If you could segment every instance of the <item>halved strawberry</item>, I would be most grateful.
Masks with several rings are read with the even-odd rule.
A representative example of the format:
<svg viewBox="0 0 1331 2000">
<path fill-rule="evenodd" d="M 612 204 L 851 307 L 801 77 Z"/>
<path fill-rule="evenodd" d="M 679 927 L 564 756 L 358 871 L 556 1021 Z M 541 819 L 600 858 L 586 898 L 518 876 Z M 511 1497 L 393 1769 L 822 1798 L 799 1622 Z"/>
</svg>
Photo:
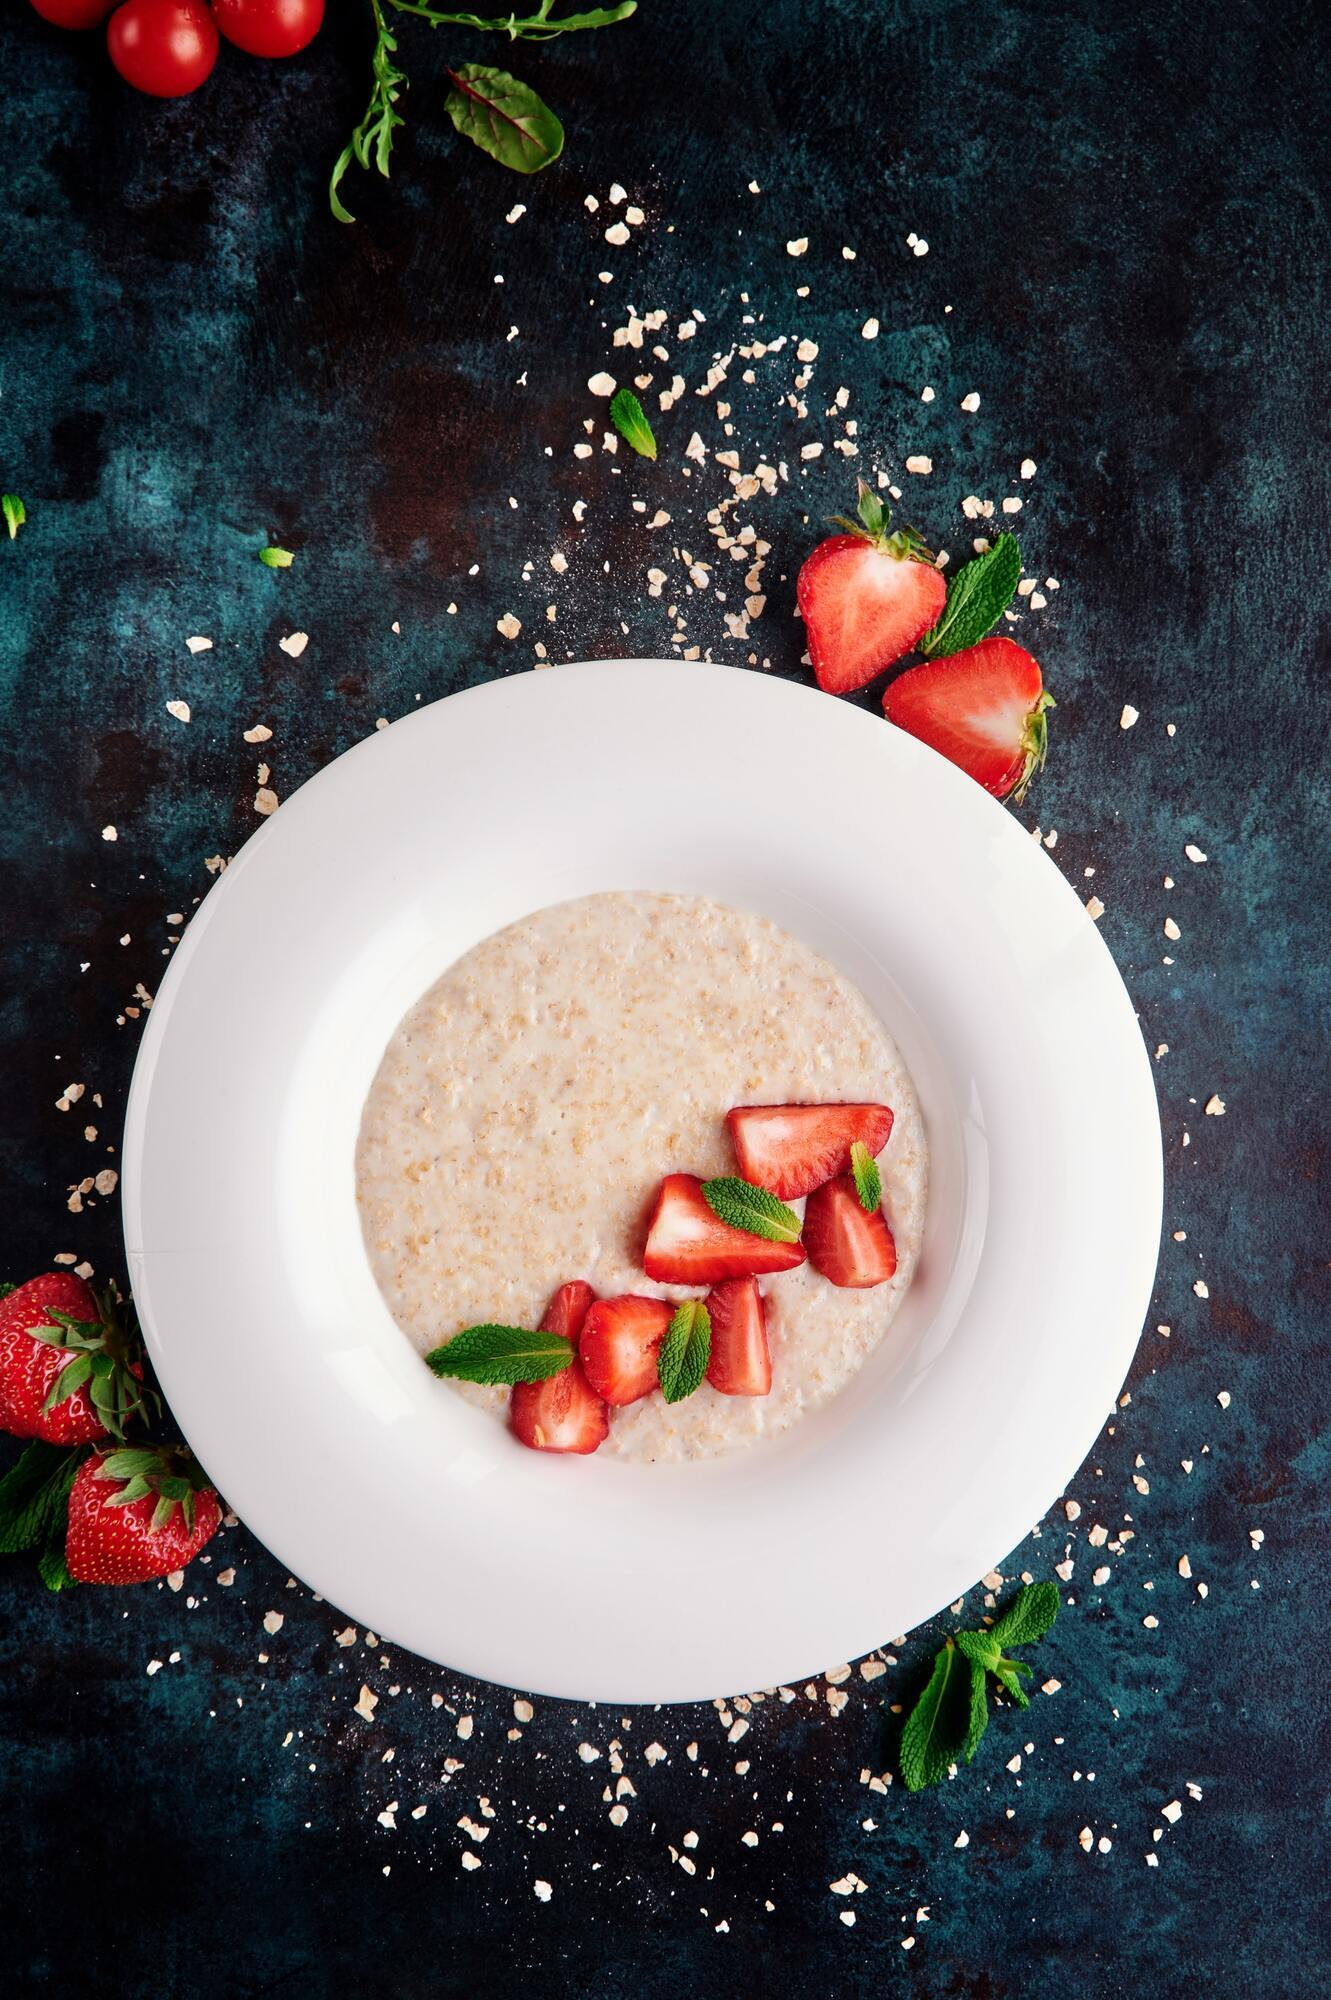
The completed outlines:
<svg viewBox="0 0 1331 2000">
<path fill-rule="evenodd" d="M 578 1360 L 568 1368 L 542 1381 L 515 1384 L 511 1393 L 509 1417 L 512 1430 L 522 1443 L 536 1450 L 585 1454 L 595 1451 L 608 1434 L 608 1415 L 604 1401 L 591 1387 Z M 572 1281 L 560 1286 L 550 1299 L 540 1329 L 562 1335 L 577 1349 L 588 1311 L 597 1299 L 592 1287 L 584 1281 Z"/>
<path fill-rule="evenodd" d="M 711 1325 L 711 1345 L 706 1377 L 718 1391 L 726 1395 L 763 1396 L 771 1392 L 772 1372 L 763 1298 L 755 1277 L 746 1277 L 724 1281 L 709 1294 L 706 1303 Z"/>
<path fill-rule="evenodd" d="M 799 1243 L 777 1242 L 725 1223 L 711 1209 L 702 1192 L 703 1181 L 691 1174 L 672 1174 L 663 1179 L 650 1222 L 643 1262 L 647 1275 L 658 1282 L 692 1285 L 714 1284 L 727 1278 L 792 1269 L 805 1262 L 805 1252 Z"/>
<path fill-rule="evenodd" d="M 1055 704 L 1043 687 L 1041 671 L 1033 657 L 1008 637 L 994 636 L 947 657 L 913 666 L 892 682 L 883 695 L 883 711 L 891 722 L 921 740 L 973 777 L 986 791 L 1001 799 L 1011 794 L 1020 802 L 1034 773 L 1044 765 L 1047 749 L 1047 709 Z"/>
<path fill-rule="evenodd" d="M 674 1315 L 671 1302 L 628 1294 L 611 1300 L 599 1300 L 590 1307 L 582 1328 L 580 1351 L 581 1366 L 594 1392 L 612 1405 L 621 1406 L 635 1401 L 658 1387 L 657 1351 Z"/>
<path fill-rule="evenodd" d="M 834 1285 L 847 1288 L 869 1288 L 893 1277 L 897 1264 L 894 1240 L 881 1209 L 868 1213 L 861 1206 L 853 1177 L 847 1174 L 831 1181 L 809 1196 L 804 1219 L 804 1239 L 811 1264 Z"/>
<path fill-rule="evenodd" d="M 849 532 L 823 540 L 802 565 L 797 582 L 797 598 L 806 628 L 809 655 L 820 687 L 837 695 L 861 688 L 911 648 L 940 618 L 946 598 L 946 584 L 913 529 L 887 533 L 888 509 L 863 479 L 858 482 L 858 521 L 836 520 Z"/>
<path fill-rule="evenodd" d="M 562 1284 L 552 1296 L 540 1324 L 540 1330 L 556 1333 L 568 1339 L 576 1350 L 578 1346 L 583 1324 L 588 1310 L 595 1301 L 596 1295 L 588 1282 L 578 1280 Z"/>
<path fill-rule="evenodd" d="M 743 1178 L 788 1201 L 801 1197 L 838 1174 L 849 1172 L 851 1144 L 861 1140 L 875 1157 L 886 1146 L 894 1122 L 891 1108 L 870 1103 L 834 1103 L 813 1105 L 746 1106 L 733 1108 L 725 1118 Z"/>
</svg>

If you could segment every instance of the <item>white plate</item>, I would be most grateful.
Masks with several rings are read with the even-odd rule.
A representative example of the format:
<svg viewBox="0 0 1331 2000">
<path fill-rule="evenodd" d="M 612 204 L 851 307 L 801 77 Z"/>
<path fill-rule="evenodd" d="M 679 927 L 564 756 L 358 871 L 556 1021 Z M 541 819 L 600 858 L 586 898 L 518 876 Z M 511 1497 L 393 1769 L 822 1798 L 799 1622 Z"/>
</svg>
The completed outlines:
<svg viewBox="0 0 1331 2000">
<path fill-rule="evenodd" d="M 182 1429 L 231 1503 L 280 1560 L 360 1624 L 457 1671 L 559 1696 L 621 1703 L 695 1699 L 800 1680 L 907 1631 L 959 1595 L 1018 1543 L 1071 1479 L 1116 1398 L 1150 1298 L 1161 1224 L 1162 1162 L 1153 1079 L 1130 1002 L 1096 926 L 1040 846 L 971 781 L 904 733 L 814 690 L 727 667 L 602 661 L 503 679 L 426 708 L 350 750 L 281 806 L 208 894 L 161 985 L 136 1068 L 124 1145 L 124 1210 L 129 1266 L 154 1365 Z M 931 1146 L 931 1194 L 922 1266 L 888 1339 L 840 1398 L 781 1437 L 700 1466 L 535 1455 L 427 1372 L 381 1301 L 364 1255 L 354 1196 L 353 1147 L 364 1096 L 390 1034 L 409 1004 L 471 944 L 536 908 L 601 889 L 703 893 L 772 918 L 830 957 L 873 1002 L 915 1074 Z"/>
</svg>

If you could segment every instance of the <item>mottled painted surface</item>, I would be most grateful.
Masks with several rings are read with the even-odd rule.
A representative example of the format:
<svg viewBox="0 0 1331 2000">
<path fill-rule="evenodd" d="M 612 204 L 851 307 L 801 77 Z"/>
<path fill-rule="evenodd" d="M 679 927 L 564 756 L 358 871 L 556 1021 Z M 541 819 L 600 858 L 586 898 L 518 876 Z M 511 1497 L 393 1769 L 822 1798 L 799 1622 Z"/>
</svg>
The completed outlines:
<svg viewBox="0 0 1331 2000">
<path fill-rule="evenodd" d="M 668 650 L 673 601 L 716 655 L 800 673 L 792 578 L 814 518 L 845 504 L 851 467 L 829 450 L 801 479 L 797 453 L 844 382 L 864 456 L 897 470 L 911 450 L 934 456 L 911 512 L 962 551 L 961 495 L 1021 491 L 1027 562 L 1064 585 L 1027 629 L 1059 697 L 1053 758 L 1022 816 L 1059 829 L 1058 862 L 1105 900 L 1104 928 L 1155 1045 L 1168 1160 L 1167 1230 L 1156 1302 L 1121 1411 L 1074 1486 L 1082 1520 L 1053 1518 L 1007 1569 L 1075 1559 L 1068 1605 L 1044 1654 L 1063 1691 L 999 1725 L 964 1779 L 915 1801 L 860 1785 L 892 1759 L 878 1696 L 908 1697 L 934 1635 L 916 1635 L 882 1681 L 756 1708 L 735 1747 L 713 1709 L 616 1718 L 544 1701 L 515 1740 L 509 1695 L 332 1640 L 343 1620 L 297 1587 L 237 1528 L 184 1590 L 46 1598 L 19 1563 L 4 1567 L 5 1952 L 13 1990 L 191 1996 L 587 1992 L 973 1995 L 1317 1995 L 1331 1982 L 1325 1895 L 1327 1708 L 1314 1640 L 1328 1604 L 1326 1061 L 1328 1023 L 1324 104 L 1313 8 L 782 4 L 765 9 L 647 0 L 633 25 L 512 58 L 567 116 L 567 159 L 524 185 L 454 141 L 439 112 L 442 61 L 506 58 L 473 36 L 403 28 L 413 115 L 392 187 L 353 186 L 354 232 L 326 219 L 321 180 L 363 95 L 363 9 L 346 0 L 333 31 L 284 71 L 230 57 L 195 103 L 153 105 L 121 92 L 91 41 L 65 41 L 16 7 L 6 22 L 0 484 L 27 499 L 31 525 L 1 555 L 4 1265 L 17 1276 L 67 1249 L 117 1267 L 116 1201 L 65 1214 L 66 1191 L 115 1145 L 139 1028 L 115 1017 L 160 975 L 168 911 L 185 911 L 255 824 L 251 722 L 271 724 L 273 783 L 282 795 L 386 716 L 530 661 L 538 633 L 556 656 Z M 743 292 L 764 323 L 820 343 L 806 424 L 780 402 L 794 364 L 727 388 L 742 457 L 789 458 L 798 476 L 747 511 L 774 548 L 752 649 L 728 640 L 712 600 L 686 600 L 671 546 L 708 552 L 704 512 L 728 491 L 718 467 L 683 478 L 687 431 L 723 443 L 711 404 L 691 399 L 710 354 L 742 333 Z M 664 339 L 690 386 L 655 469 L 571 451 L 627 302 L 670 311 Z M 637 1792 L 619 1829 L 575 1745 L 616 1738 Z M 582 200 L 620 180 L 649 220 L 613 252 Z M 74 1077 L 104 1094 L 96 1144 L 53 1101 Z M 1099 1589 L 1087 1526 L 1137 1529 Z M 476 1872 L 459 1868 L 479 1794 L 497 1812 Z M 827 1885 L 851 1869 L 865 1884 L 848 1928 Z M 253 560 L 269 536 L 298 552 L 286 574 Z M 373 1725 L 350 1713 L 363 1679 L 382 1697 Z M 870 1569 L 887 1523 L 855 1522 Z M 708 316 L 689 349 L 674 334 L 689 307 Z M 630 496 L 675 516 L 651 537 Z M 430 1693 L 476 1721 L 466 1744 Z M 299 661 L 276 645 L 294 627 L 312 634 Z M 693 1828 L 694 1877 L 670 1860 Z M 1153 1850 L 1163 1801 L 1185 1805 Z M 1030 1740 L 1019 1783 L 1002 1761 Z M 1084 1856 L 1083 1825 L 1113 1850 Z"/>
</svg>

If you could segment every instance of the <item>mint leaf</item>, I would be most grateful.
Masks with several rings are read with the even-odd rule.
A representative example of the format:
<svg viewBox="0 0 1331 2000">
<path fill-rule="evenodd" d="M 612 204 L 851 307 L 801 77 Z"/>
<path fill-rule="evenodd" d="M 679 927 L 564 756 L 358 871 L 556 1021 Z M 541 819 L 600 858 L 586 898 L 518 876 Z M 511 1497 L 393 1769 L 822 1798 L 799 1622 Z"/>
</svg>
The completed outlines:
<svg viewBox="0 0 1331 2000">
<path fill-rule="evenodd" d="M 666 1403 L 682 1401 L 697 1390 L 704 1377 L 711 1350 L 711 1322 L 707 1308 L 701 1300 L 687 1300 L 678 1305 L 658 1352 L 658 1379 Z"/>
<path fill-rule="evenodd" d="M 965 1762 L 969 1764 L 972 1760 L 987 1726 L 988 1718 L 987 1678 L 985 1668 L 972 1659 L 970 1664 L 969 1717 L 964 1753 Z"/>
<path fill-rule="evenodd" d="M 0 1299 L 2 1299 L 17 1289 L 17 1284 L 13 1281 L 4 1281 L 0 1283 Z"/>
<path fill-rule="evenodd" d="M 6 493 L 0 496 L 0 509 L 11 541 L 16 538 L 20 527 L 26 522 L 26 509 L 23 501 L 18 495 Z"/>
<path fill-rule="evenodd" d="M 861 1207 L 871 1213 L 881 1207 L 882 1199 L 881 1176 L 876 1162 L 864 1141 L 854 1140 L 850 1148 L 851 1167 L 857 1194 Z"/>
<path fill-rule="evenodd" d="M 737 1177 L 719 1177 L 702 1183 L 702 1195 L 719 1219 L 731 1227 L 777 1242 L 794 1243 L 799 1241 L 801 1224 L 792 1210 L 772 1194 Z"/>
<path fill-rule="evenodd" d="M 990 1672 L 996 1669 L 1002 1656 L 1001 1648 L 991 1631 L 962 1631 L 955 1635 L 957 1645 L 967 1658 Z"/>
<path fill-rule="evenodd" d="M 76 1471 L 87 1454 L 87 1447 L 67 1448 L 34 1439 L 0 1481 L 0 1553 L 15 1553 L 39 1545 L 56 1526 L 63 1533 L 67 1501 Z"/>
<path fill-rule="evenodd" d="M 996 1678 L 1007 1693 L 1021 1708 L 1029 1708 L 1029 1700 L 1021 1686 L 1018 1676 L 1022 1663 L 1002 1660 L 993 1669 Z M 1029 1675 L 1030 1669 L 1025 1667 L 1025 1672 Z"/>
<path fill-rule="evenodd" d="M 920 641 L 919 650 L 928 657 L 943 658 L 976 644 L 989 633 L 1011 601 L 1021 574 L 1021 553 L 1016 537 L 1004 533 L 990 549 L 958 570 L 949 583 L 944 611 L 939 623 Z"/>
<path fill-rule="evenodd" d="M 48 1589 L 55 1592 L 77 1587 L 77 1580 L 70 1573 L 65 1559 L 63 1533 L 58 1537 L 52 1537 L 38 1559 L 39 1574 Z"/>
<path fill-rule="evenodd" d="M 276 546 L 269 546 L 259 551 L 259 561 L 270 568 L 283 568 L 290 567 L 295 559 L 292 552 Z"/>
<path fill-rule="evenodd" d="M 445 108 L 456 129 L 497 161 L 525 175 L 554 163 L 564 148 L 564 131 L 557 117 L 531 88 L 501 69 L 479 64 L 468 64 L 446 71 L 454 87 L 446 97 Z"/>
<path fill-rule="evenodd" d="M 614 427 L 636 453 L 654 461 L 657 457 L 657 444 L 649 422 L 636 395 L 628 388 L 620 388 L 610 400 L 609 413 Z"/>
<path fill-rule="evenodd" d="M 509 1384 L 545 1380 L 567 1369 L 575 1356 L 572 1344 L 561 1335 L 543 1331 L 530 1331 L 488 1322 L 466 1329 L 425 1356 L 427 1364 L 436 1375 L 489 1384 Z"/>
<path fill-rule="evenodd" d="M 1030 1644 L 1042 1637 L 1055 1621 L 1059 1606 L 1058 1586 L 1051 1582 L 1041 1582 L 1023 1588 L 1010 1603 L 992 1630 L 992 1636 L 1001 1649 Z"/>
<path fill-rule="evenodd" d="M 900 1744 L 900 1767 L 907 1789 L 914 1792 L 943 1779 L 951 1765 L 964 1759 L 972 1732 L 973 1668 L 949 1638 L 937 1654 L 929 1680 L 906 1721 Z"/>
</svg>

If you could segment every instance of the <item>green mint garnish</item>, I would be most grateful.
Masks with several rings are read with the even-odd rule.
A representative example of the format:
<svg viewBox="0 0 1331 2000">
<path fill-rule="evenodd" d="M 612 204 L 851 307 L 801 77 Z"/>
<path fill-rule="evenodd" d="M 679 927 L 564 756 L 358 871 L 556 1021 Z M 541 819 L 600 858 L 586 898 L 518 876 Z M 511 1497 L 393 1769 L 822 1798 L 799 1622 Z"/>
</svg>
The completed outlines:
<svg viewBox="0 0 1331 2000">
<path fill-rule="evenodd" d="M 559 1334 L 485 1323 L 466 1329 L 427 1355 L 426 1362 L 436 1375 L 489 1384 L 508 1384 L 545 1380 L 567 1369 L 575 1356 L 571 1342 Z"/>
<path fill-rule="evenodd" d="M 772 1194 L 738 1177 L 720 1177 L 702 1183 L 702 1193 L 709 1206 L 721 1221 L 732 1227 L 776 1242 L 795 1243 L 799 1241 L 801 1225 L 793 1211 Z"/>
<path fill-rule="evenodd" d="M 293 552 L 271 545 L 259 550 L 259 561 L 270 568 L 286 568 L 291 566 L 294 560 Z"/>
<path fill-rule="evenodd" d="M 937 1652 L 929 1680 L 903 1728 L 900 1750 L 901 1773 L 910 1792 L 940 1781 L 954 1764 L 970 1762 L 988 1723 L 987 1684 L 991 1675 L 1020 1708 L 1030 1706 L 1020 1680 L 1033 1672 L 1025 1662 L 1007 1657 L 1005 1647 L 1035 1643 L 1056 1619 L 1059 1600 L 1057 1585 L 1045 1582 L 1022 1588 L 992 1628 L 957 1633 Z"/>
<path fill-rule="evenodd" d="M 654 461 L 657 457 L 657 444 L 649 422 L 636 395 L 628 388 L 620 388 L 612 398 L 609 407 L 609 414 L 614 427 L 636 453 Z"/>
<path fill-rule="evenodd" d="M 503 70 L 480 64 L 468 64 L 446 71 L 454 87 L 445 99 L 445 108 L 456 130 L 500 163 L 523 174 L 531 174 L 555 162 L 564 148 L 564 130 L 558 118 L 531 88 Z"/>
<path fill-rule="evenodd" d="M 23 500 L 17 495 L 8 493 L 0 496 L 0 509 L 11 540 L 16 539 L 19 529 L 26 522 L 26 510 Z"/>
<path fill-rule="evenodd" d="M 882 1206 L 882 1189 L 881 1178 L 877 1163 L 864 1142 L 857 1140 L 851 1144 L 851 1166 L 858 1198 L 862 1209 L 871 1213 Z"/>
<path fill-rule="evenodd" d="M 920 641 L 920 651 L 929 657 L 942 658 L 975 645 L 992 630 L 1013 597 L 1021 575 L 1021 552 L 1015 536 L 1004 533 L 990 549 L 962 567 L 950 578 L 944 611 L 939 623 Z"/>
<path fill-rule="evenodd" d="M 0 1480 L 0 1554 L 16 1553 L 36 1546 L 58 1530 L 63 1541 L 67 1500 L 77 1468 L 88 1455 L 88 1446 L 62 1447 L 38 1440 L 28 1444 L 17 1461 Z"/>
<path fill-rule="evenodd" d="M 695 1392 L 703 1380 L 710 1355 L 711 1343 L 710 1314 L 701 1300 L 686 1300 L 678 1306 L 658 1352 L 658 1380 L 666 1403 L 677 1403 Z"/>
</svg>

